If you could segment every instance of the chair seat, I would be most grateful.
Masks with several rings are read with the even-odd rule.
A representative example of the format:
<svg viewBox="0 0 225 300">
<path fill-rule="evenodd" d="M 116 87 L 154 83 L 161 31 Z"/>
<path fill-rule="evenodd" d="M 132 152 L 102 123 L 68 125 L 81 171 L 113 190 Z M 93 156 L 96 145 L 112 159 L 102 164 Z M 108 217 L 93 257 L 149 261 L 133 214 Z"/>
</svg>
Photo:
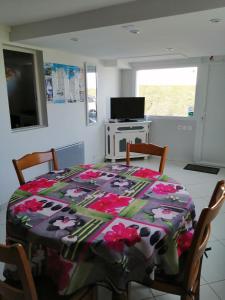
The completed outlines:
<svg viewBox="0 0 225 300">
<path fill-rule="evenodd" d="M 157 273 L 159 274 L 155 274 L 155 278 L 154 281 L 167 282 L 174 285 L 179 285 L 182 281 L 182 276 L 183 278 L 182 274 L 170 275 L 162 273 Z"/>
<path fill-rule="evenodd" d="M 149 286 L 153 289 L 159 290 L 168 293 L 181 296 L 181 297 L 185 296 L 192 297 L 198 297 L 198 290 L 195 288 L 199 285 L 195 283 L 193 287 L 194 292 L 187 290 L 185 283 L 186 262 L 187 262 L 189 251 L 184 251 L 186 252 L 183 252 L 179 259 L 179 264 L 180 270 L 178 274 L 174 275 L 170 275 L 163 273 L 165 272 L 156 271 L 155 274 L 155 278 L 152 282 L 151 286 Z"/>
<path fill-rule="evenodd" d="M 158 271 L 155 272 L 155 279 L 152 281 L 151 286 L 153 289 L 157 289 L 164 290 L 165 292 L 174 294 L 181 295 L 185 293 L 185 289 L 183 286 L 185 271 L 185 267 L 184 269 L 186 259 L 187 259 L 188 254 L 188 250 L 181 255 L 179 262 L 180 270 L 178 274 L 172 275 L 165 274 L 164 272 Z"/>
<path fill-rule="evenodd" d="M 184 292 L 184 290 L 181 285 L 182 281 L 179 276 L 180 275 L 174 276 L 176 275 L 172 276 L 167 275 L 163 276 L 159 276 L 157 275 L 150 285 L 150 288 L 162 291 L 166 293 L 169 293 L 178 295 L 182 295 Z"/>
<path fill-rule="evenodd" d="M 164 272 L 158 271 L 156 269 L 155 276 L 155 280 L 163 282 L 168 282 L 171 284 L 175 285 L 179 285 L 183 282 L 184 278 L 185 267 L 185 263 L 188 256 L 188 251 L 187 251 L 183 253 L 182 254 L 179 259 L 179 273 L 178 273 L 174 275 L 165 274 Z"/>
</svg>

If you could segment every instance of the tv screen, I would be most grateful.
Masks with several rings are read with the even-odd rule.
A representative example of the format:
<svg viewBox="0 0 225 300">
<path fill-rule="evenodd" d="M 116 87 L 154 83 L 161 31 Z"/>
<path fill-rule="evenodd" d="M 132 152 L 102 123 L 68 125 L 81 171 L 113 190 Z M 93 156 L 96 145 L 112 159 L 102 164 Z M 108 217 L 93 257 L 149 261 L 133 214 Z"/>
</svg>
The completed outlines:
<svg viewBox="0 0 225 300">
<path fill-rule="evenodd" d="M 143 97 L 118 97 L 116 98 L 111 98 L 111 119 L 139 119 L 143 119 L 144 117 L 145 103 L 145 98 Z"/>
</svg>

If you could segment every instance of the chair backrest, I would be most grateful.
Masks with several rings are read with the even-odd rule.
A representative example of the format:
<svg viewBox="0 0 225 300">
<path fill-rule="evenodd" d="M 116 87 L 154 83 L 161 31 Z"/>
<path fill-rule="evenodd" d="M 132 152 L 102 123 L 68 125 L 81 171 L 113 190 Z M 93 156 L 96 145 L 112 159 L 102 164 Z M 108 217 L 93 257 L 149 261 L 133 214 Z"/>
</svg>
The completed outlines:
<svg viewBox="0 0 225 300">
<path fill-rule="evenodd" d="M 219 181 L 216 186 L 211 199 L 208 207 L 203 209 L 200 215 L 194 234 L 190 250 L 189 250 L 184 271 L 184 284 L 187 290 L 192 290 L 196 282 L 197 277 L 200 277 L 202 258 L 208 242 L 210 234 L 210 227 L 211 223 L 215 218 L 218 214 L 224 202 L 225 198 L 225 181 Z"/>
<path fill-rule="evenodd" d="M 22 170 L 50 161 L 53 161 L 53 166 L 54 170 L 58 170 L 58 164 L 55 151 L 54 149 L 49 150 L 51 151 L 41 152 L 36 152 L 29 154 L 28 154 L 17 160 L 15 159 L 12 160 L 18 177 L 18 179 L 21 185 L 25 183 L 25 180 L 23 175 Z"/>
<path fill-rule="evenodd" d="M 30 267 L 27 257 L 22 245 L 18 244 L 8 246 L 0 245 L 0 261 L 8 264 L 15 265 L 17 268 L 18 275 L 21 282 L 21 289 L 13 287 L 9 284 L 0 280 L 0 300 L 38 300 L 37 294 Z"/>
<path fill-rule="evenodd" d="M 127 143 L 126 160 L 127 165 L 131 164 L 130 163 L 130 152 L 140 153 L 144 154 L 148 154 L 158 156 L 162 157 L 161 158 L 160 162 L 159 171 L 161 173 L 163 173 L 167 155 L 168 151 L 168 146 L 161 147 L 157 145 L 151 144 L 139 143 L 141 144 L 133 144 Z"/>
</svg>

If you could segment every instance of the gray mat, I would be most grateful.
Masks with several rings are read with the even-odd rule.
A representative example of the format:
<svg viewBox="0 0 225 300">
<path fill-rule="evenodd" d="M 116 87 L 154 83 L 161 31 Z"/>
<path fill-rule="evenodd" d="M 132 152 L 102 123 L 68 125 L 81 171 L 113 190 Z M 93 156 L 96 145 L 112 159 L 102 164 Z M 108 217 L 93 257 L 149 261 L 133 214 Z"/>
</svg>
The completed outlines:
<svg viewBox="0 0 225 300">
<path fill-rule="evenodd" d="M 183 168 L 186 170 L 201 172 L 213 174 L 218 174 L 218 173 L 220 169 L 218 168 L 205 166 L 193 164 L 188 164 Z"/>
</svg>

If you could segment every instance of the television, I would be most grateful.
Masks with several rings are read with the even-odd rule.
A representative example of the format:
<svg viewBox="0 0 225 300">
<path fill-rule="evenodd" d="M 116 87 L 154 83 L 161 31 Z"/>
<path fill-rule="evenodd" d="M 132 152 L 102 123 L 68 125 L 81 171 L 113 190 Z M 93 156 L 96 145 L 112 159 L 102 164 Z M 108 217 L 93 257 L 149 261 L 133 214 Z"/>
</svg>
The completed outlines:
<svg viewBox="0 0 225 300">
<path fill-rule="evenodd" d="M 116 119 L 120 121 L 135 121 L 135 119 L 144 119 L 145 103 L 145 97 L 113 97 L 115 98 L 111 98 L 110 105 L 111 103 L 111 119 Z"/>
</svg>

